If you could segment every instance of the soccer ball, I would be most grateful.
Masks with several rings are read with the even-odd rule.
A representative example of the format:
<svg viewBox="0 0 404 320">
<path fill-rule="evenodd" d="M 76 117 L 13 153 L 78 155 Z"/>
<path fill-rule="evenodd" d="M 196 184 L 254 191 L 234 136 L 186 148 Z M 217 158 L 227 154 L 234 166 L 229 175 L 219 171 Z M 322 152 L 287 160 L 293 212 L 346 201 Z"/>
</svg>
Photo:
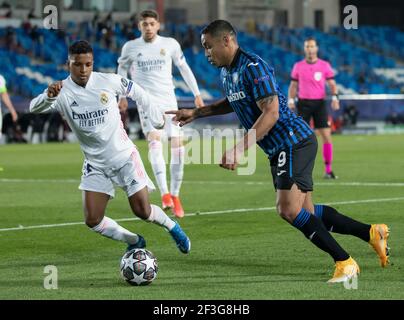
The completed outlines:
<svg viewBox="0 0 404 320">
<path fill-rule="evenodd" d="M 125 281 L 132 285 L 148 285 L 156 278 L 158 270 L 157 259 L 151 252 L 145 249 L 138 248 L 129 251 L 125 253 L 121 260 L 120 269 L 121 275 Z"/>
</svg>

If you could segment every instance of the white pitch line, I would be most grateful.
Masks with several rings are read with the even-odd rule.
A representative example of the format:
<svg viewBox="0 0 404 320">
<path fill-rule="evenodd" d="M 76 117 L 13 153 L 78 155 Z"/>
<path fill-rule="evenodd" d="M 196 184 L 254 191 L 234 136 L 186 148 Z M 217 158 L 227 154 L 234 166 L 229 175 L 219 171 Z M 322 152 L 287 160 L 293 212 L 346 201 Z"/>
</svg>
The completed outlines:
<svg viewBox="0 0 404 320">
<path fill-rule="evenodd" d="M 271 211 L 276 209 L 276 207 L 263 207 L 259 208 L 246 208 L 223 210 L 215 211 L 201 212 L 189 213 L 185 215 L 188 217 L 202 215 L 210 215 L 232 213 L 252 212 L 261 211 Z M 53 228 L 69 226 L 78 225 L 83 225 L 83 222 L 69 222 L 71 223 L 51 224 L 44 225 L 24 226 L 20 225 L 17 227 L 0 229 L 0 232 L 14 231 L 23 230 L 38 229 Z M 385 202 L 404 201 L 404 197 L 398 197 L 394 198 L 386 198 L 372 199 L 356 200 L 324 203 L 327 205 L 335 205 L 358 204 L 364 203 Z M 137 218 L 123 218 L 121 219 L 115 219 L 115 221 L 119 222 L 139 220 L 141 219 Z"/>
<path fill-rule="evenodd" d="M 380 182 L 315 182 L 315 186 L 349 186 L 356 187 L 354 186 L 363 187 L 404 187 L 404 183 L 396 182 L 398 183 Z M 272 185 L 272 181 L 268 180 L 269 181 L 217 181 L 213 180 L 203 181 L 197 180 L 195 181 L 187 180 L 182 183 L 189 184 L 206 184 L 229 185 L 238 185 L 242 184 L 249 185 Z M 76 183 L 76 184 L 80 183 L 80 180 L 72 179 L 13 179 L 1 178 L 0 182 L 9 183 Z"/>
<path fill-rule="evenodd" d="M 0 182 L 11 183 L 79 183 L 80 181 L 81 180 L 71 179 L 14 179 L 2 178 L 1 180 L 0 178 Z"/>
</svg>

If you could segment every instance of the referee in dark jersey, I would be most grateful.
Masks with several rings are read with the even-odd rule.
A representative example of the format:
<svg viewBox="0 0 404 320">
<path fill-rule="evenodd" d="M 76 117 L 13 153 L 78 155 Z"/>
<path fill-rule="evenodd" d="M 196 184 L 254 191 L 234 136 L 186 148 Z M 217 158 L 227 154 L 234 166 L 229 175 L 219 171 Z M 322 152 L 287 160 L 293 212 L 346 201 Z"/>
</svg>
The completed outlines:
<svg viewBox="0 0 404 320">
<path fill-rule="evenodd" d="M 329 282 L 345 282 L 359 274 L 359 266 L 336 241 L 328 230 L 340 233 L 354 235 L 372 244 L 374 248 L 381 242 L 370 235 L 373 226 L 359 222 L 341 214 L 331 207 L 320 205 L 313 206 L 311 195 L 313 189 L 312 172 L 317 150 L 317 140 L 307 123 L 288 109 L 286 98 L 281 92 L 275 78 L 274 69 L 258 56 L 247 52 L 239 48 L 235 31 L 229 22 L 222 20 L 215 20 L 202 30 L 201 40 L 208 61 L 221 69 L 221 78 L 226 97 L 215 103 L 196 109 L 171 110 L 165 113 L 176 115 L 173 119 L 182 126 L 198 118 L 235 112 L 241 123 L 248 132 L 242 140 L 224 154 L 220 165 L 224 168 L 234 170 L 237 166 L 237 160 L 242 152 L 257 143 L 269 157 L 272 176 L 277 194 L 277 210 L 281 217 L 298 229 L 313 243 L 320 249 L 330 254 L 336 264 L 335 272 Z"/>
<path fill-rule="evenodd" d="M 318 47 L 315 38 L 307 38 L 304 43 L 305 59 L 295 63 L 291 75 L 292 80 L 289 89 L 289 107 L 293 110 L 295 106 L 296 93 L 298 92 L 297 112 L 308 124 L 313 117 L 314 126 L 322 137 L 323 145 L 322 151 L 325 168 L 324 178 L 333 179 L 337 178 L 332 170 L 333 151 L 333 147 L 327 109 L 324 99 L 326 95 L 326 82 L 329 86 L 332 94 L 332 110 L 339 110 L 339 102 L 337 92 L 337 86 L 334 77 L 334 73 L 330 65 L 327 61 L 318 58 Z"/>
</svg>

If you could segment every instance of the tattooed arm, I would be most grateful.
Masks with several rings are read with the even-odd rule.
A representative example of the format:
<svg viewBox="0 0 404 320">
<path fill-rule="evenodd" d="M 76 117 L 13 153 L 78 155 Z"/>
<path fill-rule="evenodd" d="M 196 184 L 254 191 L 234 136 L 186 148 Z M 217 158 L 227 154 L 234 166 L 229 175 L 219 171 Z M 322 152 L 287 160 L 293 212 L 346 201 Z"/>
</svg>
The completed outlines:
<svg viewBox="0 0 404 320">
<path fill-rule="evenodd" d="M 261 109 L 262 113 L 250 130 L 255 130 L 255 132 L 251 131 L 244 136 L 244 140 L 242 144 L 238 143 L 237 148 L 244 150 L 246 150 L 258 141 L 265 137 L 268 133 L 273 127 L 277 121 L 279 117 L 279 104 L 277 95 L 271 95 L 256 102 L 258 106 Z M 255 137 L 251 136 L 255 134 Z"/>
<path fill-rule="evenodd" d="M 245 135 L 243 139 L 239 142 L 231 149 L 225 152 L 222 158 L 220 166 L 226 169 L 235 170 L 237 166 L 239 157 L 249 148 L 255 144 L 258 141 L 265 137 L 268 133 L 273 127 L 277 121 L 279 117 L 279 104 L 277 95 L 270 95 L 256 102 L 258 106 L 261 109 L 262 113 L 256 121 L 252 127 Z"/>
</svg>

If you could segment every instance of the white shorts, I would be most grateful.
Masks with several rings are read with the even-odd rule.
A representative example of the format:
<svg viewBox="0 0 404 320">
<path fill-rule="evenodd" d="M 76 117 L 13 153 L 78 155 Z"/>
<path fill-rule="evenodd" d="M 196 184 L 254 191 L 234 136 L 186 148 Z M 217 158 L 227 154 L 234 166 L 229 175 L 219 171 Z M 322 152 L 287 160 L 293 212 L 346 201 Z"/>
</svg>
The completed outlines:
<svg viewBox="0 0 404 320">
<path fill-rule="evenodd" d="M 143 133 L 146 137 L 150 132 L 154 131 L 165 132 L 168 138 L 175 137 L 182 137 L 183 135 L 183 129 L 177 124 L 172 121 L 173 116 L 175 115 L 164 115 L 165 117 L 165 123 L 164 128 L 159 130 L 159 129 L 154 128 L 143 109 L 139 104 L 138 107 L 137 105 L 141 125 Z M 176 110 L 178 109 L 176 106 L 168 109 L 167 110 L 171 109 Z"/>
<path fill-rule="evenodd" d="M 101 169 L 94 166 L 87 160 L 84 161 L 82 172 L 81 182 L 79 188 L 80 190 L 98 192 L 107 194 L 113 199 L 115 195 L 115 190 L 114 185 L 121 187 L 126 193 L 128 198 L 129 197 L 146 187 L 147 187 L 149 192 L 155 191 L 155 186 L 148 176 L 138 151 L 135 148 L 129 159 L 125 162 L 121 168 L 116 170 L 108 169 Z"/>
</svg>

